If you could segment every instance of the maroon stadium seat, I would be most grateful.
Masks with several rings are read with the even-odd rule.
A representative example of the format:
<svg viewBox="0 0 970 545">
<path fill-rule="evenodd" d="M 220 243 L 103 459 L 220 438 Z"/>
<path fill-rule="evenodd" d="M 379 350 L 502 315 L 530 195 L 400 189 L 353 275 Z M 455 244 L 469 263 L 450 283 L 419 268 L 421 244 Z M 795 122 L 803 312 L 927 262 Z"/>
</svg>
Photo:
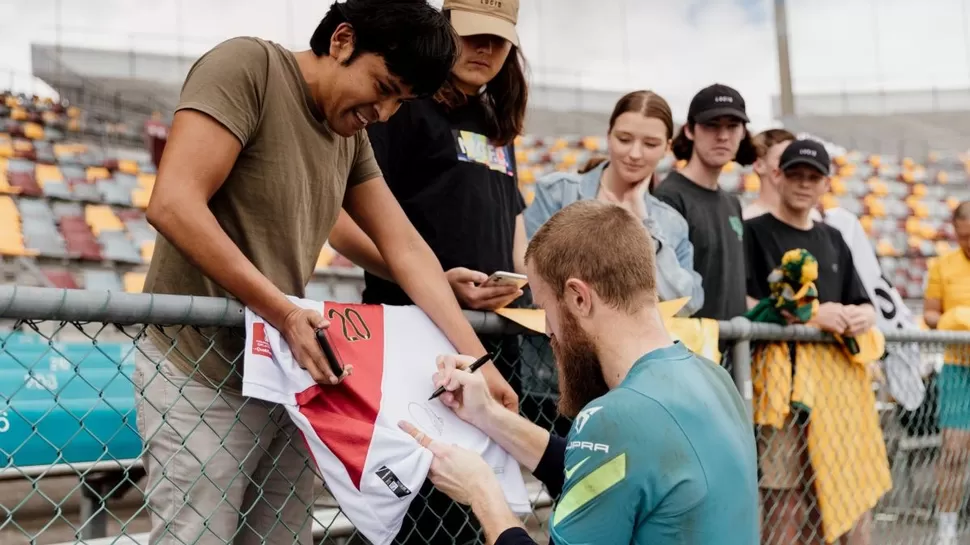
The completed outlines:
<svg viewBox="0 0 970 545">
<path fill-rule="evenodd" d="M 79 287 L 73 275 L 68 271 L 64 269 L 44 269 L 43 272 L 45 276 L 55 288 L 72 289 L 78 289 Z"/>
</svg>

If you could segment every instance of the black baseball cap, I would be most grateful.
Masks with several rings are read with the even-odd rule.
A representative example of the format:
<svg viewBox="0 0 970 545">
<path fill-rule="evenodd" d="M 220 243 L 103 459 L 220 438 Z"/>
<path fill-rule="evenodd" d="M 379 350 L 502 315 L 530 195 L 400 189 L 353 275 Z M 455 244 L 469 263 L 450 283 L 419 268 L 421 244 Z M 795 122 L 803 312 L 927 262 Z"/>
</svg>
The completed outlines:
<svg viewBox="0 0 970 545">
<path fill-rule="evenodd" d="M 817 170 L 827 177 L 830 173 L 831 163 L 830 157 L 823 144 L 817 141 L 808 139 L 799 139 L 791 142 L 784 150 L 779 160 L 780 169 L 784 171 L 798 164 L 805 164 Z"/>
<path fill-rule="evenodd" d="M 735 117 L 746 123 L 750 121 L 746 113 L 745 101 L 738 91 L 728 86 L 721 84 L 714 84 L 699 91 L 691 101 L 687 117 L 688 123 L 707 123 L 719 117 L 726 116 Z"/>
</svg>

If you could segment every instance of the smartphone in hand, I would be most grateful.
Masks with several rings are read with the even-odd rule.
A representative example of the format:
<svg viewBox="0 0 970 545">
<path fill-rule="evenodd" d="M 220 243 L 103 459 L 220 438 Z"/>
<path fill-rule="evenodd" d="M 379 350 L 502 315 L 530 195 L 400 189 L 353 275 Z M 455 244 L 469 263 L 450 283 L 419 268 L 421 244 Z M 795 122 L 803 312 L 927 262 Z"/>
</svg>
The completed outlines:
<svg viewBox="0 0 970 545">
<path fill-rule="evenodd" d="M 328 339 L 329 334 L 327 329 L 318 329 L 316 333 L 317 340 L 323 352 L 329 363 L 332 372 L 338 377 L 342 376 L 343 372 L 343 363 L 338 358 L 331 344 Z"/>
<path fill-rule="evenodd" d="M 481 287 L 508 286 L 509 285 L 514 286 L 519 289 L 521 289 L 528 284 L 528 279 L 526 275 L 519 274 L 502 271 L 495 271 L 485 282 L 481 284 Z"/>
</svg>

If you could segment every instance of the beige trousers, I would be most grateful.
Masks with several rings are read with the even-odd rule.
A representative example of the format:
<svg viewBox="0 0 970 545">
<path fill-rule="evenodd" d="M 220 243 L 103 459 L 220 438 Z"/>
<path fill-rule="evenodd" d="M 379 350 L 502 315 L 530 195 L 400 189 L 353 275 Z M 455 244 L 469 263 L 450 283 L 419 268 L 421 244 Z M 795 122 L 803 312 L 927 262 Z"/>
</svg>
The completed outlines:
<svg viewBox="0 0 970 545">
<path fill-rule="evenodd" d="M 138 429 L 145 443 L 142 459 L 147 472 L 146 498 L 151 518 L 150 544 L 155 545 L 206 545 L 311 544 L 315 475 L 303 439 L 283 407 L 231 393 L 217 391 L 191 378 L 172 364 L 147 339 L 140 342 L 134 375 Z"/>
</svg>

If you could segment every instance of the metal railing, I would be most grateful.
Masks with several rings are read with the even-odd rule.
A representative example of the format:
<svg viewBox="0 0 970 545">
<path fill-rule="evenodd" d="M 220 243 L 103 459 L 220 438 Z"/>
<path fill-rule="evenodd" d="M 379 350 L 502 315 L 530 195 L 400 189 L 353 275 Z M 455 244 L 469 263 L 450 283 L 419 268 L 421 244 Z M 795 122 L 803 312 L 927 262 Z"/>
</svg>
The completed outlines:
<svg viewBox="0 0 970 545">
<path fill-rule="evenodd" d="M 148 543 L 149 487 L 145 481 L 143 442 L 137 422 L 136 393 L 146 378 L 137 376 L 137 360 L 148 355 L 142 344 L 146 324 L 181 326 L 209 336 L 214 329 L 239 328 L 244 320 L 240 304 L 224 299 L 0 286 L 0 478 L 6 491 L 0 500 L 0 542 Z M 945 461 L 954 449 L 943 449 L 937 416 L 934 380 L 954 380 L 950 374 L 933 372 L 909 385 L 927 390 L 926 400 L 917 409 L 907 410 L 889 396 L 885 377 L 876 368 L 853 364 L 831 337 L 809 328 L 755 324 L 740 318 L 719 324 L 719 339 L 733 341 L 725 362 L 750 408 L 758 444 L 765 542 L 791 542 L 792 520 L 802 517 L 796 509 L 819 510 L 823 525 L 805 514 L 805 533 L 828 537 L 864 522 L 875 543 L 921 543 L 936 532 L 937 479 L 959 474 L 959 464 Z M 503 343 L 501 368 L 519 392 L 521 413 L 556 433 L 566 434 L 570 422 L 554 412 L 558 393 L 556 368 L 546 339 L 491 313 L 465 312 L 485 343 Z M 946 346 L 970 345 L 970 334 L 910 331 L 885 332 L 888 352 L 915 348 L 919 360 L 938 366 Z M 308 472 L 321 498 L 312 506 L 314 543 L 350 542 L 358 536 L 322 483 Z M 457 535 L 475 540 L 479 531 L 467 511 L 458 510 L 442 520 L 408 520 L 409 542 L 453 542 Z M 528 488 L 535 512 L 524 521 L 531 532 L 543 542 L 553 499 L 529 476 Z M 793 362 L 789 382 L 771 383 L 774 368 Z M 949 487 L 951 493 L 962 494 L 962 482 Z M 836 431 L 818 436 L 826 426 Z"/>
</svg>

